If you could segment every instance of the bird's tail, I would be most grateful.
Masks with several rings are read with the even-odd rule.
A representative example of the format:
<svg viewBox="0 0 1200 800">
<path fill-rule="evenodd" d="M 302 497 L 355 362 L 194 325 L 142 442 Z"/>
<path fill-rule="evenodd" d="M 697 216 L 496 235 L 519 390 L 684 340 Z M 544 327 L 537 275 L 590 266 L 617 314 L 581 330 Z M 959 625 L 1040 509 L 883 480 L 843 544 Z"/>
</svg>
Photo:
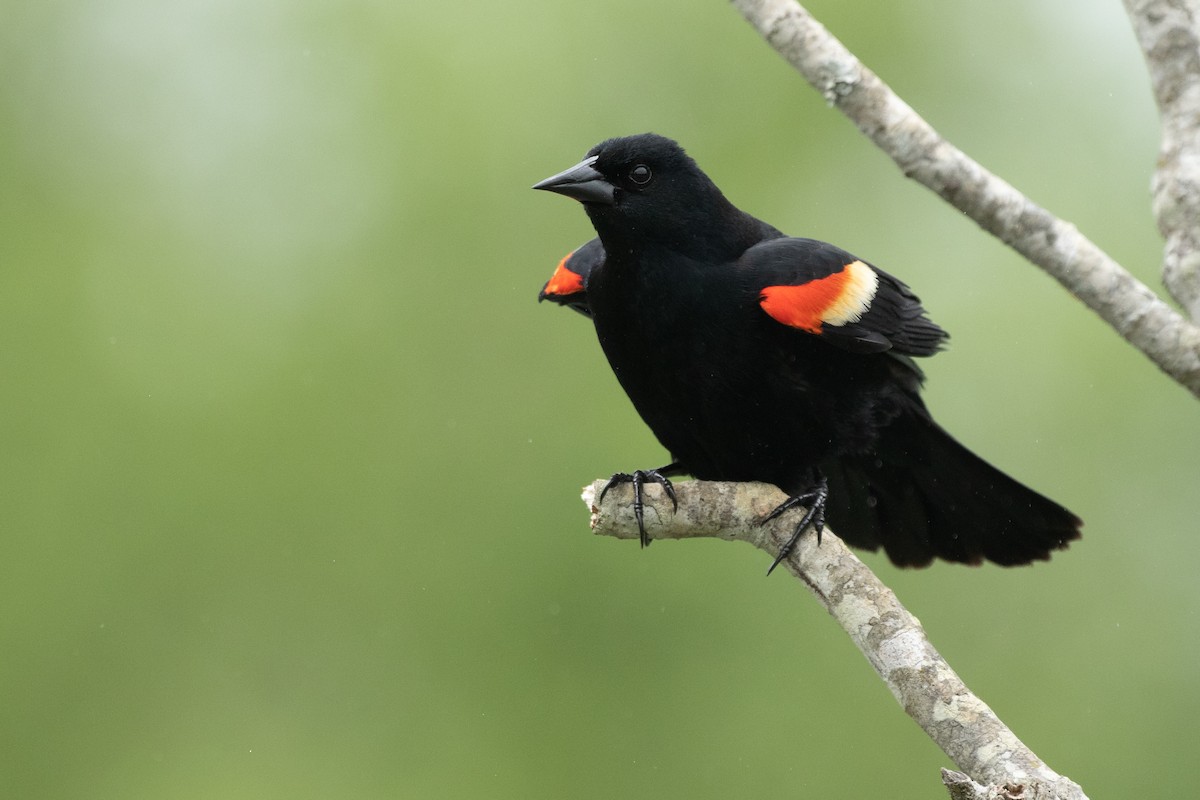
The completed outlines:
<svg viewBox="0 0 1200 800">
<path fill-rule="evenodd" d="M 883 431 L 875 453 L 846 457 L 824 470 L 829 481 L 827 517 L 833 531 L 853 546 L 874 550 L 882 546 L 891 560 L 899 566 L 925 566 L 935 558 L 973 564 L 986 560 L 1003 565 L 1020 565 L 1043 559 L 1080 536 L 1081 520 L 1065 508 L 1005 475 L 957 442 L 919 406 L 907 411 Z"/>
</svg>

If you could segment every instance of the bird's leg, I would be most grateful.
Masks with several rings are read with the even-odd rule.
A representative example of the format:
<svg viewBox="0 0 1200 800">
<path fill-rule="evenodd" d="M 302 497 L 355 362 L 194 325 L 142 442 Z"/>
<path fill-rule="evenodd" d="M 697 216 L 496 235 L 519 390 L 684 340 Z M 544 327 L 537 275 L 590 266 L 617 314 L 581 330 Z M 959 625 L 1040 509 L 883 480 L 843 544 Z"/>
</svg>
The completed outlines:
<svg viewBox="0 0 1200 800">
<path fill-rule="evenodd" d="M 800 537 L 810 526 L 816 531 L 818 544 L 820 543 L 825 521 L 825 513 L 828 496 L 828 485 L 825 477 L 818 475 L 815 487 L 809 491 L 792 496 L 759 521 L 760 526 L 778 517 L 788 510 L 798 505 L 804 505 L 807 509 L 790 538 L 779 551 L 774 561 L 768 570 L 768 575 L 791 553 Z"/>
<path fill-rule="evenodd" d="M 599 498 L 600 503 L 609 489 L 618 484 L 632 483 L 634 499 L 633 507 L 639 530 L 641 547 L 647 547 L 650 542 L 644 526 L 644 484 L 653 483 L 660 485 L 673 505 L 673 510 L 677 510 L 678 505 L 673 485 L 667 476 L 684 474 L 683 468 L 677 462 L 673 462 L 661 468 L 646 470 L 636 470 L 632 473 L 617 472 L 610 478 L 601 491 Z"/>
</svg>

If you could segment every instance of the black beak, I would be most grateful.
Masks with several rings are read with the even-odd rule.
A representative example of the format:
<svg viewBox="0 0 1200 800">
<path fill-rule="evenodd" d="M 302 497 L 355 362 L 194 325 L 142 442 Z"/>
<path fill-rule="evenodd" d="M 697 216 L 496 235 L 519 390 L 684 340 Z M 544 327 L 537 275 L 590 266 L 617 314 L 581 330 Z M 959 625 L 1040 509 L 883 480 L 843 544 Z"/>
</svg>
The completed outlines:
<svg viewBox="0 0 1200 800">
<path fill-rule="evenodd" d="M 573 198 L 582 202 L 609 205 L 615 204 L 615 187 L 604 178 L 593 166 L 598 156 L 591 156 L 572 167 L 537 183 L 531 188 L 552 191 Z"/>
</svg>

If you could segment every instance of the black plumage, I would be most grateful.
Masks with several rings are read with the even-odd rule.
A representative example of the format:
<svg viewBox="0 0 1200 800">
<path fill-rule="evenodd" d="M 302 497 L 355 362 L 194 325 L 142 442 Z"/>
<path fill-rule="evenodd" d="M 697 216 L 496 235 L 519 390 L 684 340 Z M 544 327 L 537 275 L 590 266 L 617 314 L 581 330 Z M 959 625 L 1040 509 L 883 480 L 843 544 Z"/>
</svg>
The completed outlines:
<svg viewBox="0 0 1200 800">
<path fill-rule="evenodd" d="M 825 518 L 850 545 L 884 550 L 897 565 L 920 566 L 936 558 L 969 563 L 1021 564 L 1046 557 L 1079 536 L 1080 521 L 1066 509 L 1013 480 L 960 445 L 933 421 L 919 395 L 923 376 L 913 359 L 937 353 L 948 336 L 928 318 L 916 295 L 900 280 L 835 246 L 810 239 L 794 238 L 736 208 L 674 141 L 650 134 L 608 140 L 593 148 L 583 162 L 534 186 L 580 199 L 599 236 L 562 261 L 576 291 L 543 296 L 592 316 L 604 354 L 635 407 L 674 460 L 667 468 L 614 477 L 635 482 L 635 496 L 649 480 L 670 488 L 669 474 L 689 474 L 705 480 L 769 481 L 809 508 L 784 554 L 808 525 L 820 530 Z"/>
</svg>

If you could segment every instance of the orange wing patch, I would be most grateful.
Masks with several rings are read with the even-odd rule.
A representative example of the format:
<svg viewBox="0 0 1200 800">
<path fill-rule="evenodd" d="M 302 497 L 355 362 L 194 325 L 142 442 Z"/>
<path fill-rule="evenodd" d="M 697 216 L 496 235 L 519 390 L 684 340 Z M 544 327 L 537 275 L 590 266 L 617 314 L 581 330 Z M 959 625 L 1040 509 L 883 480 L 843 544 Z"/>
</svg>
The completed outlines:
<svg viewBox="0 0 1200 800">
<path fill-rule="evenodd" d="M 575 251 L 573 251 L 562 258 L 552 276 L 543 289 L 543 294 L 549 296 L 566 296 L 584 291 L 584 286 L 582 277 L 565 266 Z"/>
<path fill-rule="evenodd" d="M 767 286 L 760 294 L 760 304 L 766 313 L 780 323 L 815 334 L 821 334 L 823 325 L 839 326 L 858 321 L 868 310 L 878 288 L 878 277 L 874 270 L 862 262 L 856 260 L 846 265 L 837 273 L 800 285 Z"/>
</svg>

